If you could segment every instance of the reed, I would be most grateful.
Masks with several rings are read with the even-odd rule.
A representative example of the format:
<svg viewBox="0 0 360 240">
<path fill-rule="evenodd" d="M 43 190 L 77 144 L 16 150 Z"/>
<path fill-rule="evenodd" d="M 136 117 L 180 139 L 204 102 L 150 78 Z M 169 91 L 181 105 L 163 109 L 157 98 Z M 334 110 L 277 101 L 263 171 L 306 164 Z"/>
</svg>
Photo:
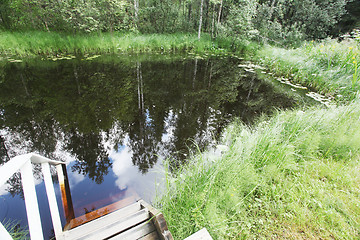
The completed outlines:
<svg viewBox="0 0 360 240">
<path fill-rule="evenodd" d="M 179 53 L 183 52 L 192 53 L 206 53 L 204 52 L 216 53 L 233 52 L 230 48 L 236 46 L 230 40 L 224 39 L 212 40 L 209 35 L 204 34 L 200 41 L 195 34 L 152 34 L 142 35 L 130 33 L 121 33 L 115 32 L 112 34 L 108 33 L 86 34 L 76 34 L 78 35 L 50 32 L 28 31 L 26 32 L 1 32 L 0 37 L 0 56 L 17 56 L 21 57 L 43 55 L 49 55 L 53 56 L 57 55 L 76 54 L 129 53 L 151 52 L 162 53 Z M 236 48 L 238 52 L 247 50 L 244 42 L 237 42 Z"/>
<path fill-rule="evenodd" d="M 299 110 L 280 112 L 273 117 L 260 120 L 256 126 L 248 127 L 239 122 L 229 126 L 222 142 L 230 148 L 223 155 L 215 157 L 208 153 L 199 153 L 190 158 L 188 165 L 174 174 L 167 173 L 167 193 L 158 200 L 158 206 L 162 209 L 175 239 L 183 239 L 201 228 L 206 227 L 214 239 L 332 239 L 357 239 L 360 235 L 360 209 L 358 205 L 360 198 L 359 189 L 360 177 L 359 173 L 360 153 L 360 100 L 348 105 L 325 109 L 311 109 L 304 112 Z"/>
</svg>

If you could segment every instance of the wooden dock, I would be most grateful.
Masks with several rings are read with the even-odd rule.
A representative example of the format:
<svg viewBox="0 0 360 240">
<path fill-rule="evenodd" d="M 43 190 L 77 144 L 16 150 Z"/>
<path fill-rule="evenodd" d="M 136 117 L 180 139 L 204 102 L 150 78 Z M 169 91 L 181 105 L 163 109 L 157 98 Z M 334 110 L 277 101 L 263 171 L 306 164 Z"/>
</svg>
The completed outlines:
<svg viewBox="0 0 360 240">
<path fill-rule="evenodd" d="M 81 220 L 87 219 L 88 220 L 81 225 L 73 226 L 75 228 L 63 231 L 63 235 L 58 237 L 59 239 L 74 240 L 90 240 L 109 239 L 134 240 L 138 239 L 145 240 L 174 240 L 168 228 L 165 220 L 162 214 L 143 200 L 139 200 L 125 207 L 103 215 L 104 210 L 102 209 L 96 213 L 101 213 L 102 216 L 98 217 L 95 213 L 86 217 L 80 217 Z"/>
<path fill-rule="evenodd" d="M 138 239 L 145 240 L 174 240 L 168 228 L 163 214 L 141 199 L 133 189 L 126 189 L 131 195 L 118 201 L 94 210 L 83 215 L 75 218 L 75 212 L 73 206 L 67 173 L 65 166 L 59 166 L 57 169 L 60 188 L 61 190 L 62 202 L 66 220 L 66 224 L 61 233 L 56 234 L 56 239 L 71 240 L 84 240 L 115 239 L 134 240 Z M 104 202 L 109 202 L 104 199 L 99 201 L 94 205 L 103 205 Z"/>
<path fill-rule="evenodd" d="M 125 197 L 117 202 L 106 205 L 102 200 L 99 208 L 75 218 L 75 214 L 73 206 L 65 163 L 49 159 L 34 153 L 28 154 L 20 155 L 12 159 L 0 168 L 0 186 L 6 183 L 7 179 L 11 177 L 16 171 L 20 170 L 29 225 L 30 238 L 34 240 L 39 240 L 44 239 L 43 234 L 32 168 L 32 164 L 41 164 L 49 206 L 56 240 L 98 240 L 102 239 L 141 240 L 174 240 L 169 230 L 163 214 L 141 199 L 139 199 L 135 191 L 129 191 L 135 193 Z M 52 178 L 50 170 L 50 165 L 56 166 L 66 224 L 64 228 L 62 226 Z M 205 228 L 186 239 L 188 240 L 213 240 Z M 0 222 L 0 238 L 6 240 L 13 239 Z"/>
</svg>

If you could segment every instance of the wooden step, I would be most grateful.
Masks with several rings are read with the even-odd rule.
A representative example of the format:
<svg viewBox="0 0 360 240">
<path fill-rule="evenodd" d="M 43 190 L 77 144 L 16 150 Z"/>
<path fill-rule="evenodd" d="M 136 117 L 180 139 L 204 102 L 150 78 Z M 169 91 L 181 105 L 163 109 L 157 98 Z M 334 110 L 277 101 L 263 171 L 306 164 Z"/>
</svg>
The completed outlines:
<svg viewBox="0 0 360 240">
<path fill-rule="evenodd" d="M 128 206 L 104 216 L 70 230 L 64 232 L 65 239 L 73 240 L 78 239 L 93 239 L 97 240 L 106 238 L 111 236 L 115 233 L 121 232 L 144 221 L 145 221 L 149 218 L 149 214 L 146 208 L 141 210 L 141 205 L 137 202 L 129 206 Z"/>
<path fill-rule="evenodd" d="M 96 219 L 103 216 L 115 211 L 116 211 L 130 205 L 136 202 L 138 200 L 133 196 L 127 198 L 111 204 L 101 208 L 93 211 L 81 216 L 71 220 L 70 221 L 69 223 L 65 225 L 64 230 L 69 230 Z"/>
<path fill-rule="evenodd" d="M 150 235 L 150 237 L 154 236 L 153 234 L 153 233 L 157 233 L 154 225 L 152 222 L 152 221 L 149 220 L 137 226 L 132 228 L 127 231 L 120 234 L 116 235 L 109 239 L 114 240 L 131 240 L 146 239 L 145 237 L 149 235 Z M 150 238 L 150 240 L 156 239 L 157 240 L 159 239 L 157 234 L 155 236 L 157 238 Z"/>
<path fill-rule="evenodd" d="M 209 233 L 208 232 L 206 228 L 204 228 L 202 229 L 190 236 L 183 240 L 213 240 Z"/>
</svg>

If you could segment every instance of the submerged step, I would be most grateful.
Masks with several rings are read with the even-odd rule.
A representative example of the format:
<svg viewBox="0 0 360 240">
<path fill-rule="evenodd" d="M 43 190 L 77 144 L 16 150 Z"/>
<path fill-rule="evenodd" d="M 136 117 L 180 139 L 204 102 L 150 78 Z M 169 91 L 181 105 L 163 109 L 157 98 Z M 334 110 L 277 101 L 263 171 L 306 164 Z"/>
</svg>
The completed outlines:
<svg viewBox="0 0 360 240">
<path fill-rule="evenodd" d="M 114 234 L 122 231 L 130 227 L 129 225 L 133 224 L 133 222 L 138 221 L 142 221 L 148 218 L 148 213 L 147 209 L 141 210 L 141 205 L 137 202 L 133 204 L 118 210 L 102 217 L 94 220 L 83 225 L 81 225 L 75 228 L 64 232 L 65 239 L 92 239 L 90 235 L 97 232 L 101 232 L 105 229 L 108 234 L 109 231 L 107 229 L 115 224 L 118 229 L 113 233 L 107 236 L 108 237 Z M 101 239 L 100 237 L 96 239 Z"/>
</svg>

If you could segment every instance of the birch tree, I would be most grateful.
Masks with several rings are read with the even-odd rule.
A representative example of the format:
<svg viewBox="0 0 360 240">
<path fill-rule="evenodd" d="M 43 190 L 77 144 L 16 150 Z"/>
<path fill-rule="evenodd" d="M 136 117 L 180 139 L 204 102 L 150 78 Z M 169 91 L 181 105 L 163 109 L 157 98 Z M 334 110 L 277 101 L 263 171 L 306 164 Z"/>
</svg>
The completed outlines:
<svg viewBox="0 0 360 240">
<path fill-rule="evenodd" d="M 203 10 L 204 0 L 201 0 L 200 13 L 199 25 L 198 32 L 198 40 L 200 40 L 201 34 L 202 22 L 203 14 Z"/>
</svg>

